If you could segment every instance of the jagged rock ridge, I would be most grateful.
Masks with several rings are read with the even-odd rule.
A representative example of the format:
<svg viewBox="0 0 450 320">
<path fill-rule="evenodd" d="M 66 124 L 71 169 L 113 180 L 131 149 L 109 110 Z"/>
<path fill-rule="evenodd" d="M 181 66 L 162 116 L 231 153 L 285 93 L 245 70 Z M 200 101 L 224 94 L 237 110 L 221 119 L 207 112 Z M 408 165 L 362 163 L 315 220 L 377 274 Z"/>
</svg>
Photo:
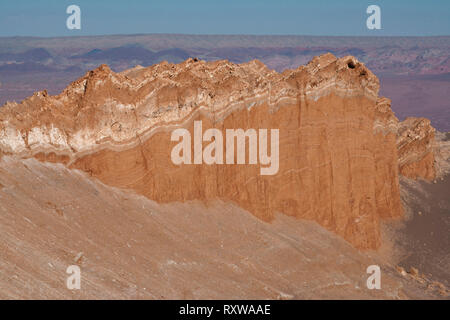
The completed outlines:
<svg viewBox="0 0 450 320">
<path fill-rule="evenodd" d="M 207 62 L 190 59 L 178 65 L 162 63 L 146 68 L 139 67 L 115 74 L 104 64 L 73 83 L 59 95 L 53 97 L 42 91 L 18 104 L 9 102 L 0 110 L 0 153 L 64 163 L 67 167 L 80 169 L 110 185 L 132 189 L 155 201 L 164 202 L 221 198 L 234 201 L 260 218 L 270 221 L 277 212 L 315 221 L 340 235 L 359 248 L 377 248 L 380 244 L 379 224 L 382 219 L 402 216 L 399 193 L 396 139 L 398 123 L 390 108 L 390 100 L 378 97 L 379 82 L 374 74 L 353 57 L 336 58 L 330 54 L 314 58 L 308 65 L 280 73 L 270 70 L 258 60 L 238 65 L 225 61 Z M 172 129 L 183 127 L 192 132 L 194 120 L 203 120 L 203 129 L 217 128 L 223 131 L 228 128 L 274 128 L 280 130 L 279 171 L 275 176 L 261 176 L 256 165 L 176 165 L 171 162 L 170 152 L 175 143 L 169 139 Z"/>
</svg>

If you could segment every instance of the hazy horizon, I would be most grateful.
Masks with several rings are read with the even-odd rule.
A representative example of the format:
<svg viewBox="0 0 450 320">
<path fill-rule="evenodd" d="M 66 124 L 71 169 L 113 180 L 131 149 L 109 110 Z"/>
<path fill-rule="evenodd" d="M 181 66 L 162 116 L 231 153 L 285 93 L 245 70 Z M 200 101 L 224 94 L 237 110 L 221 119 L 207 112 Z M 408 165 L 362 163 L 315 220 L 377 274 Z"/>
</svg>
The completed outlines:
<svg viewBox="0 0 450 320">
<path fill-rule="evenodd" d="M 72 35 L 50 36 L 29 36 L 25 35 L 15 36 L 0 36 L 0 38 L 41 38 L 45 39 L 56 38 L 67 38 L 71 37 L 75 38 L 96 37 L 103 37 L 126 36 L 152 36 L 156 35 L 183 36 L 217 36 L 224 37 L 228 36 L 233 37 L 245 36 L 256 37 L 308 37 L 315 38 L 322 37 L 326 38 L 330 37 L 335 38 L 365 38 L 363 37 L 371 38 L 369 37 L 378 38 L 429 38 L 450 37 L 450 34 L 446 35 L 329 35 L 325 34 L 321 35 L 295 34 L 244 34 L 246 33 L 238 34 L 206 34 L 197 33 L 199 34 L 189 33 L 119 33 L 115 34 L 103 34 L 81 35 Z"/>
</svg>

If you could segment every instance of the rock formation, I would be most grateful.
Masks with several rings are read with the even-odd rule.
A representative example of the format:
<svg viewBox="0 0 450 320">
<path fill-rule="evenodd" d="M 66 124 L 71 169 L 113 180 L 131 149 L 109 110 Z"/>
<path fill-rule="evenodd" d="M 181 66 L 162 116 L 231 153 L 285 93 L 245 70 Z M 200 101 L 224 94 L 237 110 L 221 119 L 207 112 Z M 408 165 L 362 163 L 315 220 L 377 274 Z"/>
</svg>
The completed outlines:
<svg viewBox="0 0 450 320">
<path fill-rule="evenodd" d="M 428 180 L 434 179 L 436 175 L 434 151 L 435 139 L 435 130 L 431 125 L 429 120 L 425 118 L 408 118 L 399 124 L 397 142 L 398 155 L 399 159 L 399 171 L 403 176 L 414 179 L 421 178 Z"/>
<path fill-rule="evenodd" d="M 442 179 L 450 173 L 450 132 L 442 132 L 436 131 L 435 136 L 435 142 L 433 147 L 433 151 L 435 160 L 435 164 L 436 178 Z"/>
<path fill-rule="evenodd" d="M 336 59 L 331 53 L 315 58 L 307 65 L 277 74 L 257 60 L 238 65 L 225 61 L 206 62 L 191 58 L 177 65 L 164 62 L 147 68 L 138 67 L 116 74 L 105 65 L 91 71 L 56 96 L 49 96 L 44 90 L 19 103 L 8 103 L 0 109 L 0 154 L 63 163 L 68 167 L 82 170 L 111 186 L 131 189 L 157 202 L 222 199 L 232 200 L 264 221 L 271 221 L 277 212 L 315 221 L 340 235 L 358 248 L 377 248 L 380 244 L 380 220 L 402 216 L 398 182 L 397 121 L 391 110 L 389 99 L 378 97 L 379 82 L 374 74 L 352 56 Z M 227 129 L 279 129 L 279 170 L 275 176 L 259 175 L 259 165 L 174 165 L 171 160 L 171 150 L 176 143 L 171 140 L 171 132 L 177 128 L 186 128 L 192 133 L 194 120 L 202 120 L 203 129 L 216 128 L 223 132 Z M 401 167 L 403 172 L 411 172 L 406 161 Z M 403 147 L 399 154 L 406 154 Z"/>
</svg>

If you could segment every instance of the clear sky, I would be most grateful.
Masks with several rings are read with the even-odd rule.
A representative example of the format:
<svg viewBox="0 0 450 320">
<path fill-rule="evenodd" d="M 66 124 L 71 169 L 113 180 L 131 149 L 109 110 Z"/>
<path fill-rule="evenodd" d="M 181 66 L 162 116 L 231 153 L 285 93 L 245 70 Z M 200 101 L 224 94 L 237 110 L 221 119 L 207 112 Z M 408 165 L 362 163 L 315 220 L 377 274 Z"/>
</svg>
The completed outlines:
<svg viewBox="0 0 450 320">
<path fill-rule="evenodd" d="M 405 36 L 450 35 L 450 0 L 315 0 L 311 1 L 293 0 L 177 0 L 124 0 L 120 1 L 110 0 L 0 0 L 0 36 L 67 36 L 116 34 L 171 33 L 198 34 L 279 34 L 302 35 L 362 35 L 387 36 L 398 35 Z M 66 25 L 66 7 L 71 4 L 77 4 L 81 9 L 81 30 L 67 30 Z M 366 26 L 367 13 L 366 8 L 372 4 L 380 5 L 381 11 L 381 30 L 368 30 Z"/>
</svg>

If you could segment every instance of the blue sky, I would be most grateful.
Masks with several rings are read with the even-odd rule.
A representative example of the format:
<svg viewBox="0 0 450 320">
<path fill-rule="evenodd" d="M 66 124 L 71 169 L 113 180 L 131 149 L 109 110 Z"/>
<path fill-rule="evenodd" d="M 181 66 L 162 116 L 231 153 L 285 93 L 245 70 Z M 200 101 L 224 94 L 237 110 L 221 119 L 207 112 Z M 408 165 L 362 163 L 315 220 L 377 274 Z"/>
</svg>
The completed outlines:
<svg viewBox="0 0 450 320">
<path fill-rule="evenodd" d="M 68 36 L 114 34 L 168 33 L 203 34 L 280 34 L 303 35 L 342 35 L 407 36 L 450 35 L 450 0 L 386 0 L 382 1 L 372 0 L 316 0 L 312 1 L 290 0 L 168 0 L 161 1 L 145 0 L 127 0 L 121 1 L 103 0 L 0 0 L 0 36 Z M 72 3 L 80 6 L 82 15 L 81 30 L 67 30 L 66 25 L 66 7 Z M 381 30 L 367 30 L 366 25 L 366 9 L 371 3 L 381 6 Z"/>
</svg>

